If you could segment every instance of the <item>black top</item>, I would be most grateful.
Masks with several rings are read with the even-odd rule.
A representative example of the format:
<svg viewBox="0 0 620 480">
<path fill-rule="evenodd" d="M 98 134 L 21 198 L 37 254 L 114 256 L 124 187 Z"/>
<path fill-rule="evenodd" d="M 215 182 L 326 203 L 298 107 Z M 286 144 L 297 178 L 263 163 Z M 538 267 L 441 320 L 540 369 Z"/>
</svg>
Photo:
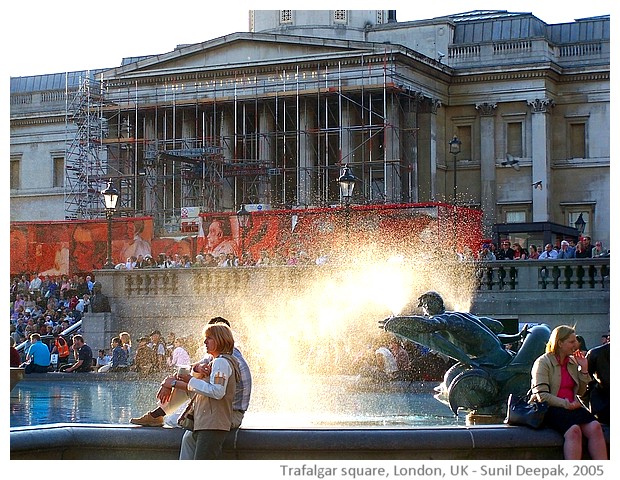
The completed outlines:
<svg viewBox="0 0 620 480">
<path fill-rule="evenodd" d="M 92 349 L 88 345 L 84 344 L 78 351 L 78 359 L 83 361 L 79 368 L 74 371 L 82 372 L 88 372 L 92 370 L 93 362 L 93 356 Z"/>
</svg>

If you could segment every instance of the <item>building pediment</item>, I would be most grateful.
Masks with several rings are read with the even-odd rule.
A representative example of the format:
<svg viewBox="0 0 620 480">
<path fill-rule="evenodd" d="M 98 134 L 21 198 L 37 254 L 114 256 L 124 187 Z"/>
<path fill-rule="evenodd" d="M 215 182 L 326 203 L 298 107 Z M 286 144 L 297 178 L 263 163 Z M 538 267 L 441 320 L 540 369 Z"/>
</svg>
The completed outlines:
<svg viewBox="0 0 620 480">
<path fill-rule="evenodd" d="M 217 70 L 224 68 L 266 65 L 277 63 L 286 64 L 289 60 L 297 64 L 305 58 L 309 60 L 328 57 L 332 55 L 342 56 L 345 52 L 373 51 L 377 44 L 370 43 L 288 35 L 245 33 L 236 33 L 200 43 L 180 46 L 170 52 L 141 58 L 117 68 L 107 70 L 103 75 L 108 79 L 139 76 L 162 75 L 168 72 L 177 74 L 184 71 Z"/>
</svg>

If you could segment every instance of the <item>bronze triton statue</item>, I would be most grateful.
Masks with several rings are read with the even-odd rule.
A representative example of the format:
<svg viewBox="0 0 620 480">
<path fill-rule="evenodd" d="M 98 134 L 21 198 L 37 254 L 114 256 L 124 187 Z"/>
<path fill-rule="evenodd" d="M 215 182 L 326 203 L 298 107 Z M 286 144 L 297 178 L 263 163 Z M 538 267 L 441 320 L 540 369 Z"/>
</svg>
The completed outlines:
<svg viewBox="0 0 620 480">
<path fill-rule="evenodd" d="M 424 316 L 394 316 L 379 322 L 385 330 L 405 339 L 418 343 L 457 361 L 445 374 L 443 382 L 439 388 L 439 395 L 446 398 L 453 412 L 457 415 L 459 406 L 481 414 L 502 414 L 505 409 L 507 397 L 511 393 L 523 394 L 529 389 L 530 373 L 534 360 L 545 351 L 545 347 L 550 335 L 550 328 L 544 324 L 530 327 L 526 325 L 519 333 L 512 335 L 502 334 L 503 326 L 501 322 L 487 317 L 479 317 L 470 313 L 445 311 L 443 299 L 437 292 L 429 291 L 420 296 L 418 306 L 423 308 Z M 505 344 L 523 342 L 517 353 L 507 350 Z"/>
<path fill-rule="evenodd" d="M 101 282 L 95 281 L 93 285 L 93 295 L 90 300 L 90 309 L 92 313 L 100 313 L 111 312 L 111 308 L 109 300 L 106 295 L 102 293 L 102 287 Z"/>
</svg>

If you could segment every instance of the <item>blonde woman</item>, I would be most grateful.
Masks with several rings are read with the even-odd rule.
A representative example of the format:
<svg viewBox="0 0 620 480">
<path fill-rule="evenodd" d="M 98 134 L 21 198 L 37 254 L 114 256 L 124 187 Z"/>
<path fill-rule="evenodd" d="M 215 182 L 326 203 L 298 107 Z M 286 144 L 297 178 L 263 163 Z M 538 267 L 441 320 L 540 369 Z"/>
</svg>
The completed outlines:
<svg viewBox="0 0 620 480">
<path fill-rule="evenodd" d="M 238 360 L 233 356 L 234 338 L 230 327 L 222 323 L 207 325 L 204 330 L 204 343 L 208 353 L 214 359 L 207 365 L 195 365 L 194 370 L 200 375 L 177 374 L 169 384 L 168 378 L 164 382 L 165 386 L 185 390 L 194 396 L 194 431 L 186 431 L 181 442 L 180 459 L 216 459 L 221 457 L 223 443 L 233 423 L 233 403 L 237 384 L 241 378 Z M 158 399 L 164 403 L 170 396 L 169 392 L 158 393 Z"/>
<path fill-rule="evenodd" d="M 122 344 L 123 349 L 127 352 L 127 358 L 129 365 L 133 364 L 134 358 L 134 353 L 132 350 L 132 346 L 131 337 L 128 332 L 124 331 L 119 334 Z"/>
<path fill-rule="evenodd" d="M 223 443 L 230 430 L 239 426 L 241 419 L 236 417 L 237 412 L 232 409 L 237 395 L 237 385 L 242 382 L 239 360 L 233 355 L 234 345 L 234 337 L 228 324 L 219 322 L 219 317 L 215 317 L 205 327 L 203 333 L 204 342 L 209 358 L 208 363 L 197 363 L 192 366 L 191 373 L 179 372 L 164 379 L 157 393 L 158 408 L 138 418 L 132 418 L 130 422 L 138 425 L 154 427 L 163 426 L 163 416 L 179 409 L 189 398 L 193 398 L 192 412 L 194 419 L 194 431 L 186 431 L 182 440 L 179 459 L 215 459 L 221 456 Z M 248 370 L 246 380 L 247 393 L 240 388 L 240 395 L 249 401 L 249 388 L 251 388 L 251 378 Z"/>
<path fill-rule="evenodd" d="M 574 328 L 562 324 L 553 330 L 546 348 L 546 352 L 535 361 L 532 370 L 532 386 L 539 400 L 548 402 L 549 408 L 545 416 L 544 424 L 564 435 L 564 458 L 568 460 L 578 460 L 582 459 L 583 437 L 588 438 L 588 451 L 593 460 L 608 459 L 606 442 L 601 425 L 589 411 L 583 407 L 577 396 L 585 393 L 588 382 L 592 379 L 588 371 L 588 363 L 583 353 L 579 349 L 579 344 Z"/>
</svg>

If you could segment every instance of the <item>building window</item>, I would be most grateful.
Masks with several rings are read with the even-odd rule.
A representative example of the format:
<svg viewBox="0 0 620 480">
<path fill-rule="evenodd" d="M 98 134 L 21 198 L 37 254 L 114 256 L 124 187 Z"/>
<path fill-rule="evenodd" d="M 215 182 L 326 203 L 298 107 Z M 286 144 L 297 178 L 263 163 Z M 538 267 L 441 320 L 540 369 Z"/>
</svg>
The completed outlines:
<svg viewBox="0 0 620 480">
<path fill-rule="evenodd" d="M 586 123 L 571 123 L 569 126 L 569 158 L 586 158 Z"/>
<path fill-rule="evenodd" d="M 20 175 L 21 157 L 11 157 L 10 162 L 10 189 L 20 189 Z"/>
<path fill-rule="evenodd" d="M 334 23 L 345 24 L 346 24 L 347 20 L 347 15 L 346 10 L 334 10 L 333 16 L 334 22 Z"/>
<path fill-rule="evenodd" d="M 64 157 L 53 157 L 53 187 L 64 187 L 65 176 L 65 172 Z"/>
<path fill-rule="evenodd" d="M 525 223 L 531 221 L 530 217 L 531 215 L 531 205 L 526 203 L 513 203 L 509 204 L 505 204 L 501 205 L 500 218 L 502 218 L 504 223 Z"/>
<path fill-rule="evenodd" d="M 522 122 L 510 122 L 506 124 L 506 137 L 507 141 L 506 146 L 506 153 L 511 155 L 517 158 L 523 158 L 523 141 L 522 132 L 523 134 Z"/>
<path fill-rule="evenodd" d="M 382 10 L 378 10 L 377 13 L 377 19 L 376 23 L 379 25 L 384 23 L 384 11 Z"/>
<path fill-rule="evenodd" d="M 280 10 L 280 23 L 283 24 L 291 24 L 292 22 L 292 10 Z"/>
<path fill-rule="evenodd" d="M 506 214 L 506 222 L 504 223 L 522 223 L 526 222 L 526 212 L 523 210 L 516 210 L 514 211 L 507 211 Z"/>
<path fill-rule="evenodd" d="M 472 127 L 469 125 L 465 125 L 463 126 L 457 126 L 457 136 L 461 143 L 461 149 L 458 155 L 458 160 L 472 160 L 472 138 L 471 140 L 472 132 Z"/>
</svg>

